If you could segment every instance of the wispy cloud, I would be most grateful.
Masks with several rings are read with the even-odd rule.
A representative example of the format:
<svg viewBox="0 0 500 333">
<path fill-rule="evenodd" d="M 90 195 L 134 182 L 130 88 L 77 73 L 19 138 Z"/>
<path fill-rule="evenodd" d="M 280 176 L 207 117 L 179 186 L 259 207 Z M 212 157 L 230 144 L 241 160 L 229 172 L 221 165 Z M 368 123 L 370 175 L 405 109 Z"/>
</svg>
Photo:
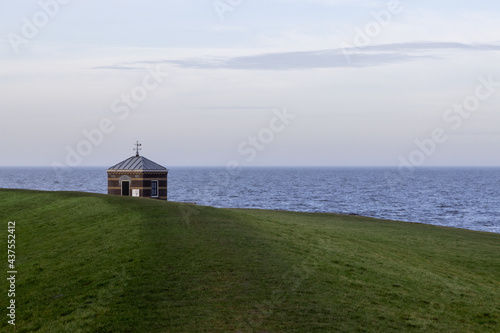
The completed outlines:
<svg viewBox="0 0 500 333">
<path fill-rule="evenodd" d="M 365 67 L 381 66 L 424 59 L 437 59 L 447 56 L 451 56 L 453 52 L 464 51 L 500 51 L 500 44 L 468 44 L 452 42 L 409 42 L 369 46 L 361 48 L 316 50 L 308 51 L 267 53 L 247 56 L 221 57 L 197 57 L 178 59 L 133 62 L 108 66 L 95 67 L 95 69 L 120 69 L 137 70 L 136 64 L 164 63 L 184 68 L 209 69 L 267 70 L 292 70 L 328 68 Z M 349 61 L 345 55 L 349 53 Z"/>
<path fill-rule="evenodd" d="M 353 55 L 351 61 L 347 62 L 345 57 L 341 51 L 335 50 L 323 50 L 321 51 L 289 52 L 264 54 L 253 56 L 245 56 L 222 59 L 218 61 L 208 60 L 201 58 L 197 58 L 167 61 L 170 63 L 181 67 L 207 69 L 225 69 L 258 70 L 284 70 L 307 69 L 324 68 L 347 67 L 361 67 L 382 65 L 397 62 L 414 60 L 421 57 L 396 53 L 358 54 Z"/>
<path fill-rule="evenodd" d="M 91 68 L 93 69 L 101 69 L 120 70 L 129 70 L 144 71 L 148 69 L 149 68 L 141 67 L 126 66 L 124 65 L 120 66 L 116 65 L 116 66 L 111 65 L 109 66 L 99 66 Z"/>
<path fill-rule="evenodd" d="M 276 107 L 256 106 L 214 106 L 210 107 L 197 107 L 194 109 L 201 110 L 272 110 L 276 109 Z"/>
<path fill-rule="evenodd" d="M 310 1 L 308 2 L 315 3 L 327 6 L 337 6 L 340 4 L 348 4 L 353 5 L 364 6 L 369 8 L 372 7 L 379 6 L 384 3 L 383 1 L 367 0 L 309 0 Z M 287 3 L 294 2 L 299 2 L 302 0 L 278 0 L 281 2 L 289 2 Z"/>
</svg>

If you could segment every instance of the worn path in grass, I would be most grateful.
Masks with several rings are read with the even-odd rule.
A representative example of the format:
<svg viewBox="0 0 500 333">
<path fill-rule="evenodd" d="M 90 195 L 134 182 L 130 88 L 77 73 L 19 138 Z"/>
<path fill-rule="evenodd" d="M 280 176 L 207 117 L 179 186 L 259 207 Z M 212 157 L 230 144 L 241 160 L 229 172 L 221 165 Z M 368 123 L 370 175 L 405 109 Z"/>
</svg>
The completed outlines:
<svg viewBox="0 0 500 333">
<path fill-rule="evenodd" d="M 81 193 L 0 190 L 0 243 L 4 277 L 7 270 L 7 221 L 16 221 L 16 329 L 7 323 L 7 297 L 2 297 L 3 318 L 0 329 L 8 332 L 499 332 L 500 326 L 500 235 L 425 225 L 372 219 L 362 217 L 239 209 L 220 209 L 144 199 Z M 2 293 L 7 296 L 7 278 L 2 278 Z"/>
</svg>

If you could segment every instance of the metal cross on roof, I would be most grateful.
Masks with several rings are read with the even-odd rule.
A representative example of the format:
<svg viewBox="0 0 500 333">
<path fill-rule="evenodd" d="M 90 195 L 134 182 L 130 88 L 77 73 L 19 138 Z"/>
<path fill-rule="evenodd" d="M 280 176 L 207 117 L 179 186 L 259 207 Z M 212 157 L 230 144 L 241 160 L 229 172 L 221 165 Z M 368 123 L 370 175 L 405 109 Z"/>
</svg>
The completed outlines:
<svg viewBox="0 0 500 333">
<path fill-rule="evenodd" d="M 140 156 L 139 155 L 139 150 L 142 150 L 140 147 L 143 145 L 141 144 L 137 141 L 135 145 L 136 145 L 136 148 L 133 149 L 136 150 L 136 157 Z"/>
</svg>

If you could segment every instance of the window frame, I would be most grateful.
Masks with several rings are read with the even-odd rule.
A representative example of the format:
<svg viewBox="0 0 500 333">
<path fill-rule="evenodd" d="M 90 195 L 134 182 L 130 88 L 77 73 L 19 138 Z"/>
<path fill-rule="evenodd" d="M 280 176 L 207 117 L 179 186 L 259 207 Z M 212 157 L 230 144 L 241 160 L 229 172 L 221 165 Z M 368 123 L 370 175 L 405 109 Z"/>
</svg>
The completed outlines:
<svg viewBox="0 0 500 333">
<path fill-rule="evenodd" d="M 156 198 L 160 197 L 159 196 L 159 181 L 157 180 L 152 180 L 151 183 L 151 197 Z M 155 185 L 157 186 L 153 187 L 153 183 L 157 184 Z M 157 192 L 155 193 L 154 194 L 154 189 Z"/>
</svg>

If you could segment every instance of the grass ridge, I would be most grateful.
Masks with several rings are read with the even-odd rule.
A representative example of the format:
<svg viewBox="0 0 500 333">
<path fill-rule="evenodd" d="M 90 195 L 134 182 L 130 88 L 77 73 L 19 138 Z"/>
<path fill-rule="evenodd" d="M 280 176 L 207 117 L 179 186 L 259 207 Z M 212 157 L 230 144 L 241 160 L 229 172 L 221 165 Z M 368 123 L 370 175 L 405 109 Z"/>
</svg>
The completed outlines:
<svg viewBox="0 0 500 333">
<path fill-rule="evenodd" d="M 15 330 L 3 319 L 0 328 L 8 332 L 354 332 L 497 332 L 500 326 L 500 235 L 473 231 L 352 216 L 243 209 L 223 209 L 147 199 L 72 192 L 50 192 L 0 189 L 0 219 L 3 225 L 0 247 L 6 248 L 6 222 L 16 220 L 17 317 Z M 0 257 L 5 264 L 7 260 L 5 249 Z M 3 278 L 3 290 L 8 286 Z"/>
</svg>

